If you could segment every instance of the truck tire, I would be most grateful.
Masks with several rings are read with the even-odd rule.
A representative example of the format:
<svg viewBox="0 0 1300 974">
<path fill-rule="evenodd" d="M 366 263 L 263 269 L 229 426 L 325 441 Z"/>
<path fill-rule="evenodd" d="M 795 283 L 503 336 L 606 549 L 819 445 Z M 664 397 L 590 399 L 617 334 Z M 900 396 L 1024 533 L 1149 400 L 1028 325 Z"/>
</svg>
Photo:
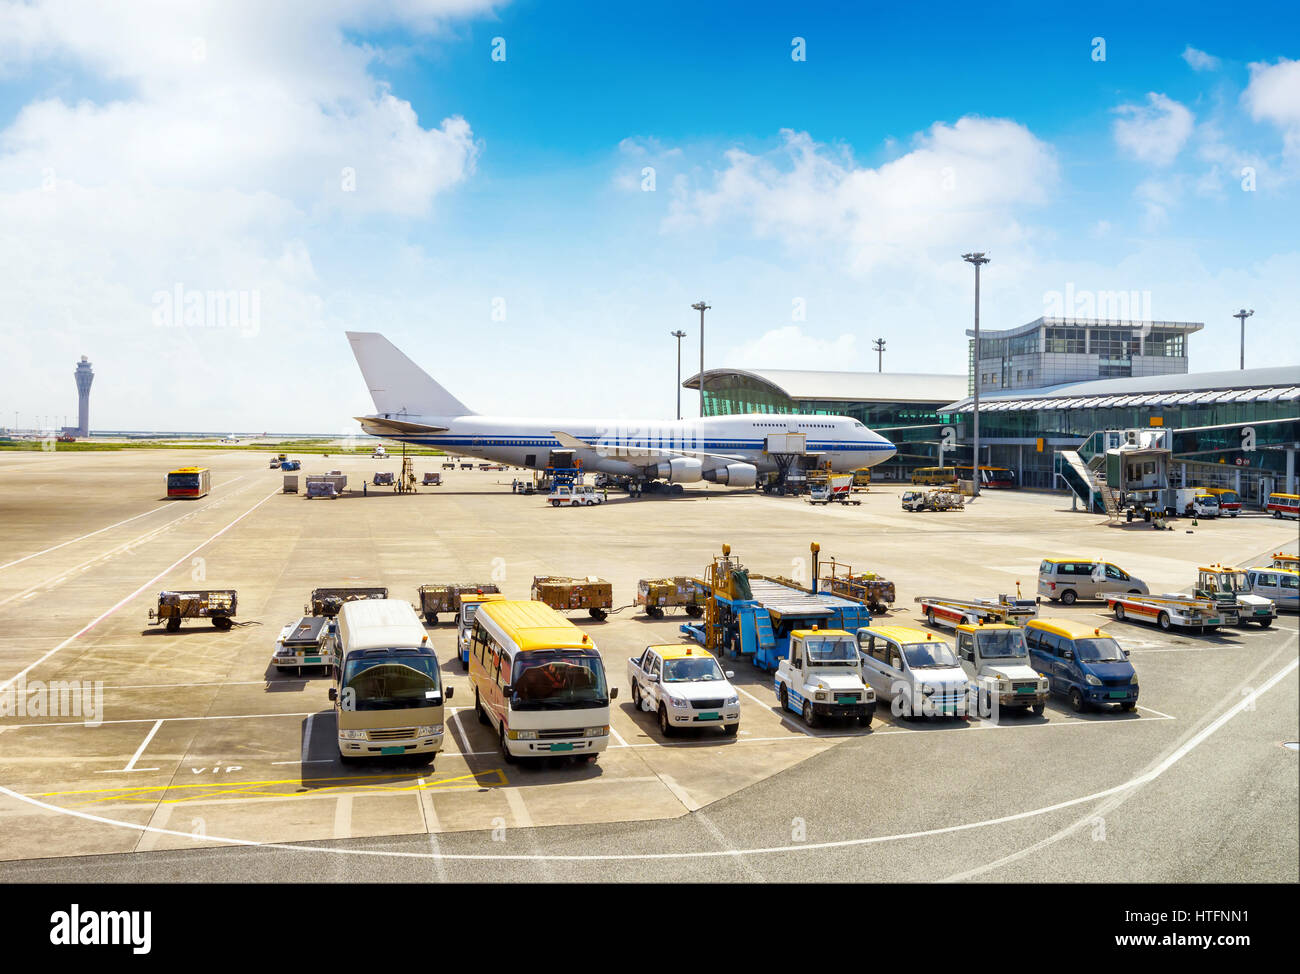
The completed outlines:
<svg viewBox="0 0 1300 974">
<path fill-rule="evenodd" d="M 817 717 L 815 711 L 811 702 L 805 699 L 804 703 L 802 717 L 806 725 L 810 728 L 815 728 L 817 725 Z"/>
<path fill-rule="evenodd" d="M 857 719 L 860 726 L 864 728 L 869 729 L 872 723 L 873 715 L 869 713 L 861 715 Z"/>
<path fill-rule="evenodd" d="M 1066 589 L 1061 593 L 1060 600 L 1064 605 L 1073 605 L 1077 599 L 1077 594 L 1072 590 Z"/>
<path fill-rule="evenodd" d="M 632 682 L 631 695 L 634 709 L 639 712 L 642 707 L 642 700 L 639 682 L 633 678 Z"/>
<path fill-rule="evenodd" d="M 1069 698 L 1073 711 L 1080 714 L 1086 710 L 1087 704 L 1078 688 L 1071 688 L 1069 694 Z"/>
<path fill-rule="evenodd" d="M 180 617 L 172 617 L 167 620 L 166 627 L 166 631 L 173 633 L 178 632 L 181 626 L 181 621 Z"/>
<path fill-rule="evenodd" d="M 503 757 L 503 761 L 507 764 L 516 764 L 518 759 L 508 751 L 505 726 L 503 722 L 500 728 L 499 735 L 499 741 Z"/>
<path fill-rule="evenodd" d="M 704 611 L 703 607 L 698 605 L 693 605 L 686 606 L 686 611 L 687 615 L 693 618 L 698 618 L 702 616 Z"/>
<path fill-rule="evenodd" d="M 1123 605 L 1117 601 L 1113 607 L 1114 618 L 1118 621 L 1124 621 L 1125 617 L 1125 611 Z"/>
<path fill-rule="evenodd" d="M 1130 712 L 1134 710 L 1136 705 L 1135 701 L 1127 701 L 1120 704 L 1121 711 Z"/>
<path fill-rule="evenodd" d="M 783 683 L 780 688 L 779 697 L 779 703 L 781 711 L 785 712 L 789 711 L 788 694 L 786 686 Z"/>
<path fill-rule="evenodd" d="M 605 609 L 592 607 L 594 608 L 589 609 L 589 614 L 591 618 L 598 621 L 602 621 L 606 618 L 608 613 Z"/>
<path fill-rule="evenodd" d="M 1263 619 L 1257 620 L 1259 625 L 1263 629 L 1269 628 L 1272 624 L 1272 618 L 1265 618 Z"/>
<path fill-rule="evenodd" d="M 1168 613 L 1162 611 L 1158 617 L 1158 625 L 1161 630 L 1166 632 L 1170 630 L 1172 625 L 1170 617 Z"/>
<path fill-rule="evenodd" d="M 674 735 L 675 730 L 668 718 L 666 707 L 662 704 L 660 704 L 657 715 L 659 728 L 664 737 L 670 737 Z"/>
<path fill-rule="evenodd" d="M 1045 710 L 1045 703 L 1040 703 L 1032 705 L 1029 709 L 1036 716 L 1042 716 Z"/>
<path fill-rule="evenodd" d="M 425 617 L 426 623 L 430 625 L 436 625 L 437 621 L 437 612 L 426 612 Z"/>
<path fill-rule="evenodd" d="M 739 723 L 723 726 L 724 736 L 733 737 L 737 736 L 739 729 Z"/>
<path fill-rule="evenodd" d="M 933 607 L 927 607 L 925 613 L 928 626 L 935 627 L 935 612 Z"/>
<path fill-rule="evenodd" d="M 550 502 L 553 507 L 557 508 L 560 507 L 561 503 L 558 499 L 554 499 Z"/>
<path fill-rule="evenodd" d="M 468 672 L 469 668 L 469 664 L 468 659 L 464 657 L 461 657 L 458 651 L 458 657 L 460 657 L 460 661 L 461 668 L 463 672 Z"/>
<path fill-rule="evenodd" d="M 211 622 L 215 628 L 221 631 L 227 631 L 231 629 L 233 624 L 229 618 L 225 617 L 214 617 Z"/>
</svg>

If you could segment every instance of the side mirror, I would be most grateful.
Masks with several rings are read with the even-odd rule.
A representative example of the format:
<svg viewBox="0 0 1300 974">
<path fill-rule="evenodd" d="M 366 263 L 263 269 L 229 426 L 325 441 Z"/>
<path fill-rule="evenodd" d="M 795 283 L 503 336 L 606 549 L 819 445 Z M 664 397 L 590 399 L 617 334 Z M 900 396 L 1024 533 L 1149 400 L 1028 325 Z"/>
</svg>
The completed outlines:
<svg viewBox="0 0 1300 974">
<path fill-rule="evenodd" d="M 332 702 L 337 701 L 338 697 L 338 692 L 336 687 L 330 687 L 328 691 L 328 699 Z"/>
<path fill-rule="evenodd" d="M 726 670 L 728 671 L 724 671 L 725 678 L 728 680 L 735 679 L 735 672 L 731 670 Z"/>
<path fill-rule="evenodd" d="M 1123 654 L 1126 659 L 1130 657 L 1132 653 L 1128 650 L 1123 650 Z"/>
<path fill-rule="evenodd" d="M 1074 655 L 1072 650 L 1067 650 L 1063 651 L 1062 655 L 1064 659 L 1070 660 L 1074 660 Z"/>
<path fill-rule="evenodd" d="M 454 687 L 446 686 L 443 690 L 443 694 L 444 700 L 449 700 L 453 697 L 454 693 Z"/>
<path fill-rule="evenodd" d="M 658 683 L 660 679 L 659 674 L 649 674 L 647 678 L 649 682 Z"/>
<path fill-rule="evenodd" d="M 512 684 L 507 684 L 502 687 L 502 691 L 505 696 L 509 697 L 513 696 L 514 689 Z"/>
<path fill-rule="evenodd" d="M 895 657 L 891 660 L 891 664 L 894 669 L 902 670 L 902 662 L 900 658 Z"/>
<path fill-rule="evenodd" d="M 618 687 L 610 688 L 610 699 L 613 700 L 618 697 Z"/>
</svg>

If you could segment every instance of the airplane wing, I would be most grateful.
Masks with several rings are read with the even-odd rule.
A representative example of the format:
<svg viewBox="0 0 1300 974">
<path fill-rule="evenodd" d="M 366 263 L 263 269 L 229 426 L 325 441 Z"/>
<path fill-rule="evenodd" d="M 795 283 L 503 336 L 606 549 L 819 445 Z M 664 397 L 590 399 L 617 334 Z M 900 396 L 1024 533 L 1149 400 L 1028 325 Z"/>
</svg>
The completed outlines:
<svg viewBox="0 0 1300 974">
<path fill-rule="evenodd" d="M 354 417 L 368 433 L 379 435 L 417 435 L 425 433 L 439 433 L 448 431 L 448 427 L 424 424 L 386 418 L 368 417 Z"/>
<path fill-rule="evenodd" d="M 697 457 L 705 461 L 711 461 L 716 465 L 724 465 L 740 462 L 749 462 L 744 456 L 723 454 L 714 452 L 681 448 L 666 450 L 632 446 L 622 446 L 606 444 L 599 440 L 589 441 L 578 438 L 562 431 L 552 431 L 552 435 L 557 439 L 564 448 L 574 450 L 595 450 L 605 457 L 630 461 L 643 461 L 647 463 L 665 462 L 680 457 Z"/>
</svg>

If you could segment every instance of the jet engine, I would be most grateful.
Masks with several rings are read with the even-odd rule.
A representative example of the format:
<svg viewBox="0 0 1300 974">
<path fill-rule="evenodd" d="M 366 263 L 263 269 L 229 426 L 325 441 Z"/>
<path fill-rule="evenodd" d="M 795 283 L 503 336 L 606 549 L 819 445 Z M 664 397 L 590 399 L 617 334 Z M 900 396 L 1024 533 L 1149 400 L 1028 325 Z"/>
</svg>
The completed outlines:
<svg viewBox="0 0 1300 974">
<path fill-rule="evenodd" d="M 747 463 L 734 463 L 713 469 L 703 472 L 703 479 L 718 484 L 722 484 L 735 487 L 752 487 L 756 485 L 758 473 L 755 466 Z"/>
<path fill-rule="evenodd" d="M 671 483 L 696 483 L 702 479 L 702 461 L 696 458 L 679 457 L 666 462 L 655 464 L 646 468 L 646 475 L 654 479 L 666 480 Z"/>
</svg>

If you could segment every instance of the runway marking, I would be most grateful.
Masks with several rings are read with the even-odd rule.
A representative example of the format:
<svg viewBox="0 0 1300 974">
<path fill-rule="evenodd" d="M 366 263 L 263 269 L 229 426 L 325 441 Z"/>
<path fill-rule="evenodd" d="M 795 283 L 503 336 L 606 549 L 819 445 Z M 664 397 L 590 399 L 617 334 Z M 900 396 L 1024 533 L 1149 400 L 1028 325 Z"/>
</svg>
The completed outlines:
<svg viewBox="0 0 1300 974">
<path fill-rule="evenodd" d="M 520 791 L 514 787 L 508 787 L 503 790 L 516 826 L 525 828 L 532 827 L 532 820 Z"/>
<path fill-rule="evenodd" d="M 611 722 L 610 729 L 610 734 L 617 740 L 619 745 L 626 747 L 628 742 L 616 731 Z"/>
<path fill-rule="evenodd" d="M 761 700 L 742 687 L 733 684 L 738 691 L 752 700 L 766 711 L 778 717 L 782 723 L 799 731 L 806 736 L 815 738 L 821 736 L 816 734 L 808 728 L 790 718 L 779 706 L 779 702 L 774 706 L 770 703 Z"/>
<path fill-rule="evenodd" d="M 7 690 L 15 682 L 52 657 L 131 601 L 193 555 L 224 534 L 263 504 L 281 492 L 277 489 L 255 504 L 198 545 L 172 563 L 82 628 L 0 685 L 0 691 Z"/>
<path fill-rule="evenodd" d="M 1143 710 L 1155 714 L 1160 717 L 1166 719 L 1177 719 L 1170 715 L 1163 713 L 1152 708 L 1141 705 L 1136 705 L 1136 709 Z"/>
<path fill-rule="evenodd" d="M 309 760 L 310 746 L 314 715 L 307 715 L 301 748 L 301 762 L 306 764 Z"/>
<path fill-rule="evenodd" d="M 175 716 L 155 719 L 162 721 L 192 721 L 250 719 L 281 717 L 304 717 L 313 716 L 316 712 L 300 712 L 296 713 L 272 713 L 258 714 Z M 12 728 L 29 728 L 76 726 L 87 726 L 84 721 L 67 721 L 27 724 L 15 724 L 1 725 Z M 123 718 L 101 721 L 97 726 L 137 723 L 148 723 L 156 718 Z"/>
<path fill-rule="evenodd" d="M 169 505 L 163 505 L 153 509 L 122 520 L 115 523 L 53 546 L 27 555 L 1 565 L 0 570 L 4 570 L 36 557 L 55 551 L 67 546 L 95 536 L 116 527 L 126 524 L 162 510 L 167 509 Z"/>
<path fill-rule="evenodd" d="M 136 768 L 135 765 L 164 722 L 159 718 L 124 768 L 95 772 L 99 773 L 111 773 L 140 771 L 144 772 L 160 770 L 156 768 Z"/>
<path fill-rule="evenodd" d="M 351 828 L 353 798 L 349 795 L 343 795 L 338 797 L 335 808 L 335 813 L 333 825 L 333 834 L 335 838 L 350 838 L 352 833 Z"/>
</svg>

